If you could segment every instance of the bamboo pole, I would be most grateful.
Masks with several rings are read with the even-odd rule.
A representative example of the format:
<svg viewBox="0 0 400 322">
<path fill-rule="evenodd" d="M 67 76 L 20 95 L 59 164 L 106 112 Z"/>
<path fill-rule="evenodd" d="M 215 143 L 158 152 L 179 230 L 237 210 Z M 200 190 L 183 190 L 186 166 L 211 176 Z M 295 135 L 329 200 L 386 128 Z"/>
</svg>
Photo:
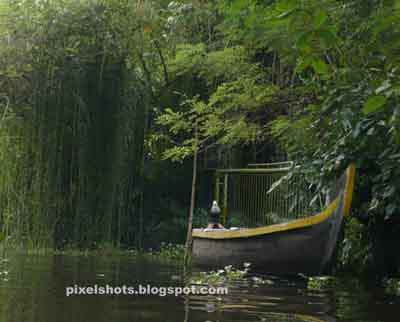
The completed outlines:
<svg viewBox="0 0 400 322">
<path fill-rule="evenodd" d="M 225 226 L 227 224 L 228 210 L 228 174 L 225 174 L 224 177 L 224 200 L 223 217 L 223 222 Z"/>
</svg>

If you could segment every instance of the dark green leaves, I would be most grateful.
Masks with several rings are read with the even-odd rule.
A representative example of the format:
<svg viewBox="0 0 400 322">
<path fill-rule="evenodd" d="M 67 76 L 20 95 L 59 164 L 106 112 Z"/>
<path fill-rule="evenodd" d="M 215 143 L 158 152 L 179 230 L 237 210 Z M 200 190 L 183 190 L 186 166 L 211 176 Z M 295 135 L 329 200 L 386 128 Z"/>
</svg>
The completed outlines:
<svg viewBox="0 0 400 322">
<path fill-rule="evenodd" d="M 297 44 L 297 48 L 304 50 L 309 47 L 310 47 L 313 37 L 313 32 L 311 31 L 307 31 L 300 35 L 300 36 L 297 41 L 296 46 Z"/>
<path fill-rule="evenodd" d="M 321 39 L 326 47 L 330 47 L 334 46 L 337 42 L 338 41 L 335 35 L 331 30 L 327 29 L 322 29 L 318 31 L 318 35 Z"/>
</svg>

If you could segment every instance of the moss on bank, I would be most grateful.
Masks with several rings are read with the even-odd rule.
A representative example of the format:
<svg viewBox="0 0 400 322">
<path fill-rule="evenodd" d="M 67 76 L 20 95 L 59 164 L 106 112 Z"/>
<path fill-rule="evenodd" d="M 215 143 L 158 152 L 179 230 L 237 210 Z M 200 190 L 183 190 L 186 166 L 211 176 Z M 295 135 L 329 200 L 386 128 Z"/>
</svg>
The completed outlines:
<svg viewBox="0 0 400 322">
<path fill-rule="evenodd" d="M 164 243 L 161 244 L 160 248 L 156 249 L 148 248 L 150 249 L 125 249 L 116 247 L 107 243 L 99 245 L 95 248 L 89 249 L 82 249 L 71 247 L 62 249 L 44 248 L 33 248 L 9 247 L 5 248 L 4 244 L 0 244 L 0 249 L 2 254 L 10 253 L 14 253 L 34 255 L 55 255 L 78 256 L 110 256 L 114 257 L 121 256 L 125 256 L 143 258 L 150 260 L 157 260 L 178 262 L 183 260 L 185 246 L 180 244 Z"/>
</svg>

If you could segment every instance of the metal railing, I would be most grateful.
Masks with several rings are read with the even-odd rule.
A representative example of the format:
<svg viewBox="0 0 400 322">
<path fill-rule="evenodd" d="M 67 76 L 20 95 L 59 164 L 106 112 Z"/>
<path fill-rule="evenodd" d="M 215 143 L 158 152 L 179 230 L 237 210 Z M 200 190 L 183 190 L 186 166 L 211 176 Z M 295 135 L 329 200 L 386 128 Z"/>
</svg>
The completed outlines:
<svg viewBox="0 0 400 322">
<path fill-rule="evenodd" d="M 221 206 L 223 214 L 223 222 L 232 226 L 256 227 L 286 222 L 295 219 L 306 217 L 312 214 L 321 208 L 310 203 L 315 194 L 310 191 L 309 186 L 301 172 L 289 173 L 293 166 L 292 162 L 283 163 L 265 164 L 254 164 L 248 165 L 252 168 L 238 169 L 217 169 L 215 175 L 215 198 Z"/>
<path fill-rule="evenodd" d="M 267 168 L 272 169 L 277 168 L 286 169 L 290 170 L 294 165 L 293 161 L 284 161 L 282 162 L 264 163 L 254 163 L 248 164 L 248 167 L 253 168 Z"/>
</svg>

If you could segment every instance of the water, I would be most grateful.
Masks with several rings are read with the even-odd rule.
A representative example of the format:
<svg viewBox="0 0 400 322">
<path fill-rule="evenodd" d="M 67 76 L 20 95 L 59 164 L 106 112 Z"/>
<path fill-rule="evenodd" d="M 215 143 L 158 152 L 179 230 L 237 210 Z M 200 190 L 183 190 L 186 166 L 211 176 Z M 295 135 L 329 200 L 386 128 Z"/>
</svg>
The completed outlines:
<svg viewBox="0 0 400 322">
<path fill-rule="evenodd" d="M 0 322 L 64 322 L 100 322 L 104 321 L 127 322 L 145 321 L 178 322 L 278 321 L 342 322 L 367 321 L 397 322 L 400 305 L 400 299 L 393 296 L 385 295 L 381 289 L 367 289 L 356 282 L 342 281 L 333 289 L 323 291 L 309 291 L 302 279 L 288 280 L 269 277 L 274 283 L 258 285 L 251 281 L 236 282 L 229 285 L 229 295 L 158 296 L 154 295 L 80 295 L 66 296 L 66 288 L 74 285 L 87 286 L 97 285 L 126 286 L 150 285 L 155 286 L 182 286 L 181 271 L 177 266 L 139 260 L 129 256 L 111 257 L 39 256 L 19 256 L 10 257 L 0 263 Z"/>
</svg>

